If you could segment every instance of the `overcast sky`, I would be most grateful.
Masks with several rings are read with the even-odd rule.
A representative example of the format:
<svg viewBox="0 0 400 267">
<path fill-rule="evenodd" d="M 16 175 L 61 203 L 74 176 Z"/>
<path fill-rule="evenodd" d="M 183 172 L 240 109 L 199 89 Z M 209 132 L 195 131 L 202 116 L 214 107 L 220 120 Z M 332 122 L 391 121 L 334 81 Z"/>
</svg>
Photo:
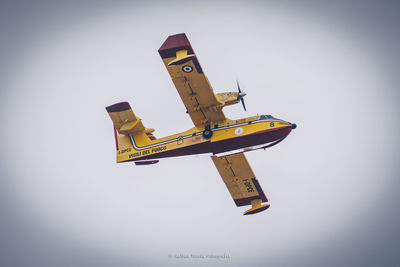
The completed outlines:
<svg viewBox="0 0 400 267">
<path fill-rule="evenodd" d="M 399 186 L 399 91 L 399 5 L 394 1 L 334 1 L 303 1 L 189 2 L 138 2 L 68 3 L 58 4 L 39 1 L 23 4 L 10 1 L 0 5 L 0 109 L 1 113 L 0 152 L 0 266 L 184 266 L 193 265 L 240 266 L 395 266 L 399 263 L 398 249 L 400 245 Z M 169 34 L 186 33 L 215 92 L 236 91 L 236 78 L 246 93 L 247 113 L 238 105 L 226 108 L 224 114 L 233 119 L 260 114 L 270 114 L 298 125 L 285 141 L 265 151 L 250 152 L 246 155 L 271 205 L 269 210 L 253 216 L 242 216 L 247 207 L 237 208 L 209 157 L 191 157 L 165 160 L 153 166 L 136 166 L 130 163 L 116 164 L 112 123 L 103 107 L 122 101 L 128 101 L 147 127 L 156 128 L 155 135 L 160 137 L 189 129 L 193 125 L 157 51 Z M 225 259 L 191 258 L 195 256 L 225 256 Z"/>
</svg>

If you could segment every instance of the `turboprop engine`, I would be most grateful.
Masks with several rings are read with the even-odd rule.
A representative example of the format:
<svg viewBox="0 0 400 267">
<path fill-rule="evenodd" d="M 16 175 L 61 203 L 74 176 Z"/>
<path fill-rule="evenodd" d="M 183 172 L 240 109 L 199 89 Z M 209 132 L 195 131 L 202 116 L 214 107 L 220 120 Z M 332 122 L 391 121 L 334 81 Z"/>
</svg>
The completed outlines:
<svg viewBox="0 0 400 267">
<path fill-rule="evenodd" d="M 216 94 L 218 101 L 222 102 L 224 107 L 227 106 L 231 105 L 236 104 L 246 95 L 246 93 L 240 92 L 223 92 L 225 93 L 220 93 Z"/>
<path fill-rule="evenodd" d="M 244 101 L 244 96 L 246 96 L 246 93 L 242 92 L 239 84 L 237 80 L 237 82 L 238 92 L 232 92 L 220 93 L 216 94 L 217 99 L 221 102 L 223 103 L 223 107 L 235 104 L 241 101 L 243 107 L 246 112 L 246 107 Z"/>
</svg>

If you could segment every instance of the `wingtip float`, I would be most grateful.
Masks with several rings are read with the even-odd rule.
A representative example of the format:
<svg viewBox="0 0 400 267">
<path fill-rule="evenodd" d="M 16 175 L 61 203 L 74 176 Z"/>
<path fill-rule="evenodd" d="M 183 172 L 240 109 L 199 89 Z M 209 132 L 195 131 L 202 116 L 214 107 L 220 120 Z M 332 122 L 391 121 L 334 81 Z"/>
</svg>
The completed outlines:
<svg viewBox="0 0 400 267">
<path fill-rule="evenodd" d="M 259 115 L 236 120 L 228 119 L 222 110 L 225 106 L 241 103 L 245 109 L 243 99 L 245 95 L 240 89 L 238 83 L 238 92 L 227 92 L 215 94 L 209 82 L 204 73 L 189 41 L 185 33 L 175 35 L 169 36 L 158 51 L 185 106 L 190 117 L 194 123 L 194 127 L 184 132 L 161 138 L 157 138 L 153 135 L 154 129 L 145 127 L 140 118 L 135 115 L 128 102 L 122 102 L 106 107 L 114 126 L 116 145 L 117 162 L 133 162 L 137 165 L 146 165 L 158 163 L 160 158 L 202 154 L 209 154 L 233 199 L 237 206 L 253 206 L 243 214 L 248 215 L 258 213 L 269 208 L 268 200 L 263 191 L 243 152 L 264 148 L 279 144 L 297 125 L 275 118 L 270 115 Z"/>
</svg>

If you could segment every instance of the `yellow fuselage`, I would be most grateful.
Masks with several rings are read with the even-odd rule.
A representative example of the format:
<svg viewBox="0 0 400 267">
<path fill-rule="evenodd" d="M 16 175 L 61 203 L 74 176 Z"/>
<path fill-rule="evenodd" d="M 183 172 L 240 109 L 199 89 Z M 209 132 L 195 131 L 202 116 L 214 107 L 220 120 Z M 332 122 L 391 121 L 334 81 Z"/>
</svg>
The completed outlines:
<svg viewBox="0 0 400 267">
<path fill-rule="evenodd" d="M 269 116 L 260 115 L 238 120 L 227 120 L 217 125 L 211 125 L 212 135 L 210 139 L 203 136 L 204 128 L 194 127 L 184 132 L 154 140 L 146 133 L 142 133 L 134 136 L 120 135 L 115 131 L 117 146 L 117 162 L 136 161 L 147 161 L 160 158 L 208 153 L 217 154 L 243 149 L 250 150 L 260 146 L 269 144 L 283 139 L 290 133 L 292 124 Z"/>
</svg>

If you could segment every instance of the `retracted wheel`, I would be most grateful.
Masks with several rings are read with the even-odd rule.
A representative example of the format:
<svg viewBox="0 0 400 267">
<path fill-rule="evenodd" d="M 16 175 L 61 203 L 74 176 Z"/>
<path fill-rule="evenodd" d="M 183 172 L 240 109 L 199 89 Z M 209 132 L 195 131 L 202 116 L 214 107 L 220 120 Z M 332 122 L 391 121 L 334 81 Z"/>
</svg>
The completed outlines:
<svg viewBox="0 0 400 267">
<path fill-rule="evenodd" d="M 210 125 L 206 125 L 205 128 L 205 129 L 202 134 L 205 139 L 210 139 L 212 137 L 213 133 L 211 129 Z"/>
</svg>

